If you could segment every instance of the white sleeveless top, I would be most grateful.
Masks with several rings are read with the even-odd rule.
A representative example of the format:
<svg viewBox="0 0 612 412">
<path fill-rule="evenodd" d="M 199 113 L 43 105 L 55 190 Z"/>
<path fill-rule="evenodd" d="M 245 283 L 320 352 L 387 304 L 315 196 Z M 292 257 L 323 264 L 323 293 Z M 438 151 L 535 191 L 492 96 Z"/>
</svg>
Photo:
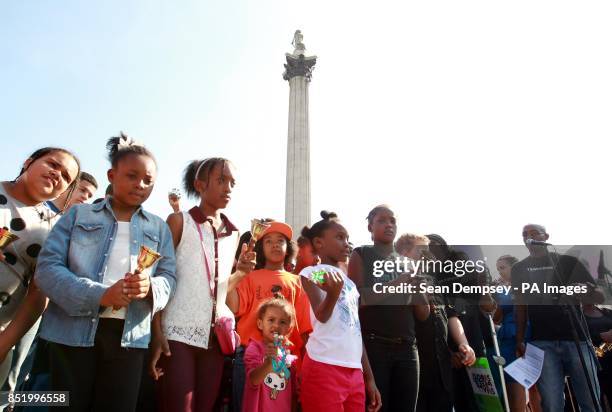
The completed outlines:
<svg viewBox="0 0 612 412">
<path fill-rule="evenodd" d="M 194 220 L 188 212 L 182 212 L 183 218 L 183 226 L 181 239 L 176 249 L 176 288 L 174 293 L 165 308 L 162 317 L 162 329 L 167 339 L 202 348 L 208 348 L 212 318 L 213 300 L 210 291 L 199 234 Z M 227 289 L 238 241 L 238 232 L 234 231 L 230 236 L 220 237 L 218 241 L 218 264 L 219 276 L 216 308 L 217 316 L 233 317 L 233 314 L 226 304 Z M 211 226 L 207 223 L 199 225 L 202 233 L 203 245 L 206 250 L 212 277 L 214 273 L 214 236 Z M 218 232 L 224 231 L 222 226 Z"/>
</svg>

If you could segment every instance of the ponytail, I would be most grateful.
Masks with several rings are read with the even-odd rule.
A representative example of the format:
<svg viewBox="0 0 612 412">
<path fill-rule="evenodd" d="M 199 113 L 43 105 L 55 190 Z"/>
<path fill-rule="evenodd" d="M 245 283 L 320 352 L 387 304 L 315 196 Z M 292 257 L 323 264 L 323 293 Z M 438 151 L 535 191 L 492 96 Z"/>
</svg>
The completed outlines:
<svg viewBox="0 0 612 412">
<path fill-rule="evenodd" d="M 143 145 L 133 139 L 123 132 L 121 131 L 119 136 L 109 138 L 107 141 L 106 146 L 108 153 L 107 157 L 113 167 L 115 167 L 120 160 L 130 155 L 144 155 L 150 157 L 155 163 L 156 161 L 152 153 Z"/>
<path fill-rule="evenodd" d="M 324 210 L 319 213 L 322 219 L 310 227 L 304 226 L 301 232 L 301 236 L 307 239 L 311 242 L 314 238 L 322 236 L 323 232 L 334 224 L 338 223 L 338 214 Z"/>
</svg>

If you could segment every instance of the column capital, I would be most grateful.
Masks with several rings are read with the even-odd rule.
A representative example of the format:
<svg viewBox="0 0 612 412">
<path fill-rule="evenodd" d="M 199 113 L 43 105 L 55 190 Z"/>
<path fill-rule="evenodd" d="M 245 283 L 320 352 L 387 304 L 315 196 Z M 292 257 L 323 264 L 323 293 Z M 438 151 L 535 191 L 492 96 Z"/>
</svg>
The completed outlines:
<svg viewBox="0 0 612 412">
<path fill-rule="evenodd" d="M 283 74 L 283 79 L 288 81 L 297 76 L 301 76 L 305 77 L 307 81 L 311 81 L 312 71 L 316 63 L 316 56 L 311 56 L 305 57 L 304 54 L 295 54 L 285 53 L 287 63 L 284 65 L 285 71 Z"/>
</svg>

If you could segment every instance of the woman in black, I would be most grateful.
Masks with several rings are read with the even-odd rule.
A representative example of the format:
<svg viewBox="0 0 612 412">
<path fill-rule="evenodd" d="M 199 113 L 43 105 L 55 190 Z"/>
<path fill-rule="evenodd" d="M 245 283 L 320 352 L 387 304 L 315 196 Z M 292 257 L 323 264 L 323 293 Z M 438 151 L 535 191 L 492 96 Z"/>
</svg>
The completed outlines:
<svg viewBox="0 0 612 412">
<path fill-rule="evenodd" d="M 415 336 L 415 318 L 426 319 L 429 315 L 429 306 L 423 296 L 417 295 L 412 296 L 417 304 L 413 304 L 405 294 L 374 294 L 373 289 L 374 284 L 379 283 L 389 286 L 410 283 L 412 279 L 408 273 L 399 274 L 397 270 L 386 271 L 381 268 L 385 261 L 396 261 L 399 256 L 394 250 L 394 241 L 397 229 L 395 216 L 388 206 L 376 206 L 368 215 L 368 229 L 371 233 L 374 244 L 356 248 L 351 256 L 348 270 L 349 276 L 360 289 L 361 298 L 360 317 L 363 338 L 375 379 L 382 398 L 382 411 L 415 411 L 418 391 L 419 364 Z"/>
<path fill-rule="evenodd" d="M 449 305 L 446 296 L 439 294 L 429 295 L 430 315 L 425 321 L 416 321 L 415 325 L 420 369 L 417 412 L 450 412 L 453 408 L 453 380 L 451 364 L 451 353 L 449 349 L 449 335 L 462 355 L 461 365 L 472 365 L 475 360 L 474 352 L 468 343 L 457 314 L 453 307 Z M 429 241 L 428 237 L 412 234 L 401 235 L 394 246 L 399 254 L 415 261 L 428 261 L 435 260 L 428 250 Z M 440 278 L 439 274 L 434 273 L 423 270 L 419 275 L 423 282 L 435 285 Z"/>
<path fill-rule="evenodd" d="M 470 346 L 477 357 L 486 356 L 485 347 L 480 322 L 479 295 L 459 293 L 447 297 L 449 302 L 455 309 Z M 461 348 L 451 343 L 451 360 L 453 367 L 453 393 L 454 411 L 459 412 L 472 412 L 478 410 L 472 387 L 464 364 L 465 354 L 461 354 Z M 426 236 L 430 241 L 429 249 L 437 260 L 444 262 L 450 261 L 454 262 L 470 260 L 468 256 L 463 252 L 450 248 L 444 239 L 435 233 Z M 480 281 L 475 273 L 459 276 L 449 273 L 437 277 L 437 281 L 447 284 L 458 282 L 464 285 L 478 285 Z"/>
<path fill-rule="evenodd" d="M 605 343 L 612 343 L 612 311 L 608 309 L 598 307 L 592 304 L 585 304 L 583 308 L 585 317 L 588 325 L 589 331 L 593 345 L 597 347 Z M 602 368 L 598 373 L 602 401 L 602 405 L 609 405 L 612 400 L 612 344 L 609 351 L 604 345 L 601 358 L 598 353 L 598 359 Z"/>
</svg>

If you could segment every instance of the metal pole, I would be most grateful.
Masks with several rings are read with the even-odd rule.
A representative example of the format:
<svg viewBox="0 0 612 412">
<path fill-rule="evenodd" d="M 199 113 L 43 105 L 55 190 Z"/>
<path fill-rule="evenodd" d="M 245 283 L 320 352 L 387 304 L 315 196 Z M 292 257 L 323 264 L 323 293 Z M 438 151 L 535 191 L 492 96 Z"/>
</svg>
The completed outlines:
<svg viewBox="0 0 612 412">
<path fill-rule="evenodd" d="M 498 367 L 499 371 L 503 397 L 506 412 L 510 412 L 509 404 L 508 399 L 506 388 L 503 366 L 505 365 L 505 359 L 501 356 L 496 333 L 495 327 L 491 313 L 487 313 L 488 318 L 493 340 L 495 352 L 494 360 Z"/>
</svg>

